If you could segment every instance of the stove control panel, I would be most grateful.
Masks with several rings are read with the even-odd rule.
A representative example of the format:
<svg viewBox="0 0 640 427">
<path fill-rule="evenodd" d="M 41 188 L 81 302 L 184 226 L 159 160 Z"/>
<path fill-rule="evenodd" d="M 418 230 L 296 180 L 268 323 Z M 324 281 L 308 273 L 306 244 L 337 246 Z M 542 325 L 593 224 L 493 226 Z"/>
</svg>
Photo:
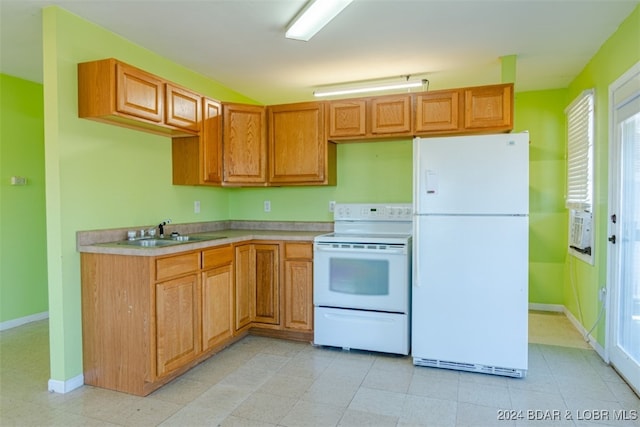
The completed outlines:
<svg viewBox="0 0 640 427">
<path fill-rule="evenodd" d="M 341 221 L 347 220 L 356 221 L 412 221 L 412 205 L 409 203 L 386 203 L 380 204 L 358 203 L 337 203 L 334 212 L 334 221 Z"/>
</svg>

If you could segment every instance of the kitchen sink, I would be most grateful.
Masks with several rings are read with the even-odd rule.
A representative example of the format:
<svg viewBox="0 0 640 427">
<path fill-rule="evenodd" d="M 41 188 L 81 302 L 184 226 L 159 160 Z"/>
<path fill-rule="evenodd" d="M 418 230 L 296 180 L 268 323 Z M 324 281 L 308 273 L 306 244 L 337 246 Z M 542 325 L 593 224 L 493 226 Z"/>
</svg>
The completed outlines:
<svg viewBox="0 0 640 427">
<path fill-rule="evenodd" d="M 131 240 L 116 242 L 116 244 L 121 245 L 127 246 L 150 247 L 158 247 L 178 244 L 182 242 L 176 240 L 166 239 L 153 239 L 149 239 Z"/>
<path fill-rule="evenodd" d="M 177 236 L 159 238 L 148 238 L 133 240 L 129 240 L 114 242 L 117 245 L 139 247 L 159 247 L 204 241 L 222 239 L 227 237 L 225 236 L 195 235 L 179 235 Z"/>
</svg>

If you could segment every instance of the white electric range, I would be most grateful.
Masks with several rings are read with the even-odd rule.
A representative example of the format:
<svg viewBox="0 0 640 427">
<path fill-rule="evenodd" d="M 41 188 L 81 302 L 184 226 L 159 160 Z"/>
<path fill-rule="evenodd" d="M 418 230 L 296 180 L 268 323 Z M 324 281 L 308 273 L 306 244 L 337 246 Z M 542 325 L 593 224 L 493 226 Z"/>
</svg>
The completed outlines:
<svg viewBox="0 0 640 427">
<path fill-rule="evenodd" d="M 334 232 L 318 236 L 314 239 L 314 344 L 407 355 L 409 350 L 412 208 L 412 204 L 359 204 L 336 204 L 334 215 Z"/>
</svg>

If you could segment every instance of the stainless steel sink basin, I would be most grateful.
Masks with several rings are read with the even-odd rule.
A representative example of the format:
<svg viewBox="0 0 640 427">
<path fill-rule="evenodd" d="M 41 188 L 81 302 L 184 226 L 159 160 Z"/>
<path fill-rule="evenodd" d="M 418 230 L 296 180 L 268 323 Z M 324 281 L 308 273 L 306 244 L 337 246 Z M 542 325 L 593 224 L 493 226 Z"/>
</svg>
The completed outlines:
<svg viewBox="0 0 640 427">
<path fill-rule="evenodd" d="M 128 246 L 149 247 L 158 247 L 178 244 L 183 242 L 166 239 L 143 239 L 139 240 L 130 240 L 119 242 L 116 244 Z"/>
<path fill-rule="evenodd" d="M 129 240 L 114 242 L 116 245 L 139 247 L 159 247 L 204 241 L 222 239 L 227 237 L 225 236 L 195 235 L 178 235 L 180 236 L 175 236 L 160 238 L 149 238 L 134 240 Z"/>
</svg>

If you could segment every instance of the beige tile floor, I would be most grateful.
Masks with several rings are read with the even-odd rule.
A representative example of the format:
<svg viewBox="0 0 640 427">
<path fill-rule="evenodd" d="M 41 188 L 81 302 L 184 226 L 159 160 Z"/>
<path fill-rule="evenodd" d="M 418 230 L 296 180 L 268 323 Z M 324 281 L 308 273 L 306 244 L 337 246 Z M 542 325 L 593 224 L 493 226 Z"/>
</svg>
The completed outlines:
<svg viewBox="0 0 640 427">
<path fill-rule="evenodd" d="M 525 380 L 412 366 L 411 358 L 314 347 L 307 344 L 250 336 L 206 361 L 154 393 L 144 398 L 87 386 L 63 395 L 47 392 L 48 368 L 48 321 L 39 321 L 0 333 L 0 426 L 194 426 L 209 425 L 232 426 L 512 426 L 530 425 L 535 426 L 640 426 L 640 420 L 614 420 L 616 414 L 635 419 L 640 412 L 640 400 L 610 367 L 605 365 L 562 314 L 530 313 L 529 373 Z"/>
</svg>

